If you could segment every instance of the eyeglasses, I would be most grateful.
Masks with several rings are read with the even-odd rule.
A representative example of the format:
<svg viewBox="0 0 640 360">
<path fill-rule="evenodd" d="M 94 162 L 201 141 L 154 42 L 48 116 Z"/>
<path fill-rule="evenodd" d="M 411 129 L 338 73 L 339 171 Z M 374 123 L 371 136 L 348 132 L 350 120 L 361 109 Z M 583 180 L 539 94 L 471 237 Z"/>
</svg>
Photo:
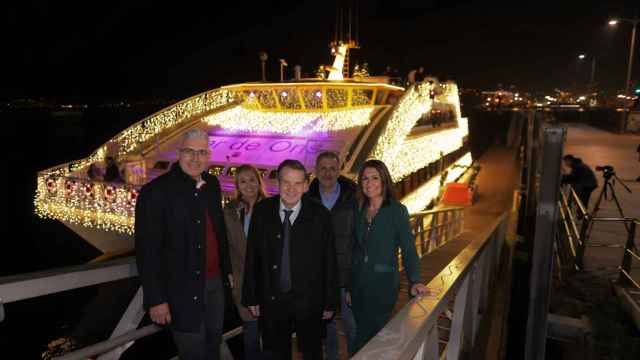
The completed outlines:
<svg viewBox="0 0 640 360">
<path fill-rule="evenodd" d="M 207 156 L 209 155 L 210 151 L 209 149 L 197 149 L 187 148 L 183 148 L 179 150 L 183 155 L 191 157 L 198 156 L 202 157 Z"/>
</svg>

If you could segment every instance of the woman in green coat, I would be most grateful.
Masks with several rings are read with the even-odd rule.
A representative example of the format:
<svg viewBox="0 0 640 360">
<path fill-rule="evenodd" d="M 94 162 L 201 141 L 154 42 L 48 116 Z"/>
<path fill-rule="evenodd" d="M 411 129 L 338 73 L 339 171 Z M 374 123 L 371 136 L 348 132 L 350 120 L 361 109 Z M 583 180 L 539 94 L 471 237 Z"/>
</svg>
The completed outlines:
<svg viewBox="0 0 640 360">
<path fill-rule="evenodd" d="M 397 253 L 401 248 L 405 271 L 411 284 L 411 295 L 423 295 L 428 291 L 420 281 L 417 253 L 415 247 L 415 241 L 410 229 L 408 212 L 405 206 L 396 200 L 393 191 L 391 176 L 385 164 L 378 160 L 368 160 L 359 171 L 358 180 L 355 236 L 356 240 L 352 261 L 351 302 L 357 328 L 355 342 L 352 349 L 357 351 L 362 347 L 383 328 L 388 321 L 397 299 L 400 281 Z"/>
</svg>

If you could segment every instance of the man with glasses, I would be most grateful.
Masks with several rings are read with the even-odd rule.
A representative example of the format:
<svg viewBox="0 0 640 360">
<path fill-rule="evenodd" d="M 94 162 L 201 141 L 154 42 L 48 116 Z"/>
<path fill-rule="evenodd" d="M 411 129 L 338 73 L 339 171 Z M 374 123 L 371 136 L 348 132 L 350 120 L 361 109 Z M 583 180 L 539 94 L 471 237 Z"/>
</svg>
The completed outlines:
<svg viewBox="0 0 640 360">
<path fill-rule="evenodd" d="M 346 290 L 351 274 L 351 251 L 353 247 L 354 229 L 354 216 L 356 184 L 352 180 L 340 175 L 341 163 L 338 154 L 332 151 L 323 151 L 316 157 L 315 171 L 316 177 L 311 183 L 307 194 L 319 201 L 331 212 L 338 268 L 338 286 L 340 290 L 340 313 L 344 331 L 347 337 L 348 351 L 352 353 L 355 337 L 355 321 L 351 309 L 346 300 Z M 327 360 L 338 360 L 338 340 L 336 318 L 327 323 L 326 348 Z"/>
<path fill-rule="evenodd" d="M 299 160 L 285 160 L 278 166 L 278 186 L 280 194 L 257 203 L 254 207 L 248 234 L 242 302 L 255 317 L 263 317 L 263 339 L 265 351 L 273 354 L 275 359 L 291 360 L 291 335 L 295 328 L 298 346 L 305 360 L 322 360 L 321 340 L 323 331 L 323 321 L 332 318 L 337 304 L 336 269 L 336 255 L 330 214 L 320 203 L 302 196 L 308 188 L 307 172 Z"/>
<path fill-rule="evenodd" d="M 203 129 L 193 128 L 184 133 L 178 153 L 178 161 L 169 172 L 153 180 L 142 187 L 136 206 L 135 217 L 135 235 L 137 263 L 144 294 L 144 307 L 148 310 L 151 320 L 157 324 L 170 326 L 181 360 L 220 359 L 224 309 L 224 286 L 233 286 L 225 225 L 221 205 L 220 185 L 216 177 L 209 175 L 207 170 L 210 153 L 207 134 Z"/>
</svg>

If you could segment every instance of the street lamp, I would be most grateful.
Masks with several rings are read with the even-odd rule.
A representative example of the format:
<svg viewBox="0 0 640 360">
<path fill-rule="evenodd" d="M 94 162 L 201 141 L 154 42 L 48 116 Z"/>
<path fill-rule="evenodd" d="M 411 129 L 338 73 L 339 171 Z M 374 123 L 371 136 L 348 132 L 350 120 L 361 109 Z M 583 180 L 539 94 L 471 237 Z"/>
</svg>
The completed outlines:
<svg viewBox="0 0 640 360">
<path fill-rule="evenodd" d="M 283 82 L 284 80 L 284 67 L 288 66 L 285 59 L 280 59 L 280 81 Z"/>
<path fill-rule="evenodd" d="M 265 64 L 268 58 L 268 56 L 266 52 L 262 51 L 258 53 L 261 63 L 262 77 L 262 81 L 265 82 L 266 82 L 266 75 Z"/>
<path fill-rule="evenodd" d="M 616 26 L 620 21 L 624 22 L 628 22 L 632 24 L 632 32 L 630 44 L 630 49 L 628 65 L 627 74 L 626 80 L 625 91 L 627 95 L 630 93 L 631 75 L 633 60 L 635 44 L 636 29 L 639 22 L 640 22 L 640 18 L 634 17 L 633 19 L 625 18 L 616 19 L 612 19 L 608 22 L 610 26 Z"/>
</svg>

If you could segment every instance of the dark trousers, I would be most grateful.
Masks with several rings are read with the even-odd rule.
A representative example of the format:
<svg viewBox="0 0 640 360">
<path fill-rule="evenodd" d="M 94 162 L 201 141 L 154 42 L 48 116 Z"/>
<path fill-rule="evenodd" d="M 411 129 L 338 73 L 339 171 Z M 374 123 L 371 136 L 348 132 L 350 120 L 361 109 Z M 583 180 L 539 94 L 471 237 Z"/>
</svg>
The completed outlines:
<svg viewBox="0 0 640 360">
<path fill-rule="evenodd" d="M 224 316 L 224 288 L 220 277 L 210 279 L 206 279 L 206 283 L 204 303 L 204 311 L 199 332 L 186 332 L 172 331 L 174 341 L 178 349 L 180 360 L 203 360 L 220 359 L 220 347 L 222 339 Z"/>
<path fill-rule="evenodd" d="M 265 310 L 263 321 L 263 339 L 264 343 L 265 357 L 269 359 L 287 360 L 291 360 L 291 334 L 295 331 L 299 349 L 303 354 L 304 360 L 322 360 L 322 346 L 321 342 L 324 326 L 324 322 L 322 319 L 322 312 L 306 313 L 297 310 L 292 295 L 283 295 L 277 303 Z"/>
</svg>

